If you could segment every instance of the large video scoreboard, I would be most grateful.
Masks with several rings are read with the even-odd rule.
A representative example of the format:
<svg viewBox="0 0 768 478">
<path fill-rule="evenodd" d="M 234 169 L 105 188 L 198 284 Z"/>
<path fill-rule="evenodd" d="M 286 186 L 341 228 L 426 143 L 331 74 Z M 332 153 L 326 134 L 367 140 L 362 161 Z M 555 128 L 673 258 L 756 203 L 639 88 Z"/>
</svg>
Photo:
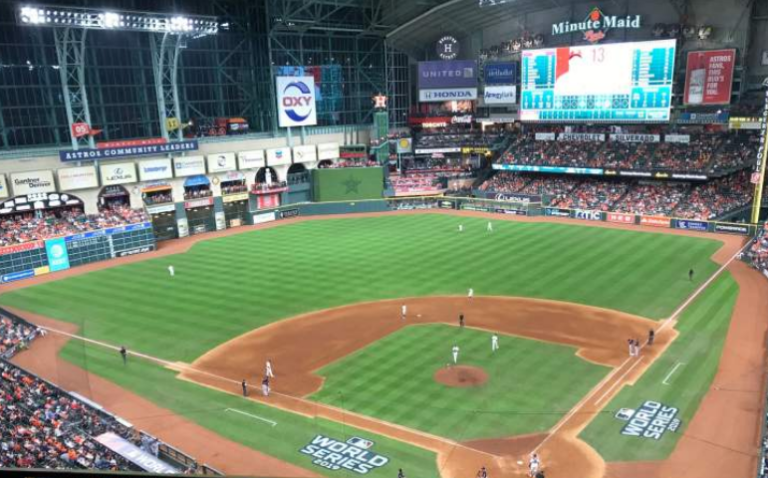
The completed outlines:
<svg viewBox="0 0 768 478">
<path fill-rule="evenodd" d="M 522 121 L 543 122 L 569 121 L 660 122 L 670 121 L 670 113 L 676 44 L 674 39 L 644 42 L 592 45 L 528 50 L 522 53 L 521 114 Z"/>
<path fill-rule="evenodd" d="M 11 282 L 94 262 L 156 250 L 156 242 L 151 223 L 138 223 L 130 225 L 99 230 L 41 241 L 36 241 L 0 248 L 0 283 Z"/>
</svg>

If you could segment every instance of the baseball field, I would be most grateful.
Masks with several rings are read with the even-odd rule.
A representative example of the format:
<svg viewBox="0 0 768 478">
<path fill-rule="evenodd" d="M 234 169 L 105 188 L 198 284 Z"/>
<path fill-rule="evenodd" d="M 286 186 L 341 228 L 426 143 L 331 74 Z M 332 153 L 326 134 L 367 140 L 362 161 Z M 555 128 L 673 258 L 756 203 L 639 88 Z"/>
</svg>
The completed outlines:
<svg viewBox="0 0 768 478">
<path fill-rule="evenodd" d="M 394 476 L 401 467 L 409 477 L 467 478 L 486 465 L 494 476 L 524 476 L 529 452 L 540 452 L 548 476 L 670 476 L 683 468 L 713 477 L 726 470 L 746 477 L 756 469 L 759 420 L 764 396 L 762 380 L 768 283 L 739 262 L 731 260 L 742 245 L 741 238 L 535 220 L 526 221 L 465 213 L 415 213 L 293 220 L 216 237 L 175 242 L 150 255 L 75 269 L 37 284 L 9 287 L 0 296 L 0 303 L 54 331 L 14 359 L 38 374 L 86 395 L 133 423 L 229 473 L 271 476 Z M 267 358 L 275 364 L 271 395 L 263 398 L 259 387 Z M 643 345 L 637 358 L 628 355 L 627 339 L 638 339 Z M 131 352 L 125 366 L 116 350 L 122 345 Z M 250 383 L 249 397 L 242 397 L 240 382 Z M 455 366 L 450 352 L 455 345 L 461 349 Z M 656 330 L 654 344 L 645 346 L 650 329 Z M 499 335 L 499 350 L 490 348 L 493 334 Z"/>
</svg>

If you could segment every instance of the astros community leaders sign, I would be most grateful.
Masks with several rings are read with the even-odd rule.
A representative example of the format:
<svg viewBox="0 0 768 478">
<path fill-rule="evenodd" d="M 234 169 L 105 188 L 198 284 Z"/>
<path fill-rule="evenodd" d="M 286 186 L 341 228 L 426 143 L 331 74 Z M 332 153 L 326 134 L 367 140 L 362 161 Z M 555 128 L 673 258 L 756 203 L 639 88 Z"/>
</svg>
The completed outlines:
<svg viewBox="0 0 768 478">
<path fill-rule="evenodd" d="M 370 450 L 374 445 L 373 441 L 358 437 L 352 437 L 345 442 L 321 435 L 317 435 L 311 442 L 302 448 L 300 452 L 313 458 L 313 464 L 334 471 L 344 469 L 360 474 L 366 474 L 370 471 L 385 465 L 389 462 L 389 458 L 375 453 Z"/>
</svg>

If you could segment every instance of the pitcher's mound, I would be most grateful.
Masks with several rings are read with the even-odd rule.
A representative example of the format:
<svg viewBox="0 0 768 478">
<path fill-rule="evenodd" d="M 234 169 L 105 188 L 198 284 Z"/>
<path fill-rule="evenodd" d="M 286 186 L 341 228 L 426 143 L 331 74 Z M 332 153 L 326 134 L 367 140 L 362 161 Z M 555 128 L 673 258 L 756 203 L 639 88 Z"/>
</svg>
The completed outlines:
<svg viewBox="0 0 768 478">
<path fill-rule="evenodd" d="M 482 369 L 477 367 L 460 365 L 441 368 L 434 373 L 434 380 L 441 384 L 452 387 L 458 387 L 462 388 L 479 386 L 485 383 L 488 379 L 487 373 Z"/>
</svg>

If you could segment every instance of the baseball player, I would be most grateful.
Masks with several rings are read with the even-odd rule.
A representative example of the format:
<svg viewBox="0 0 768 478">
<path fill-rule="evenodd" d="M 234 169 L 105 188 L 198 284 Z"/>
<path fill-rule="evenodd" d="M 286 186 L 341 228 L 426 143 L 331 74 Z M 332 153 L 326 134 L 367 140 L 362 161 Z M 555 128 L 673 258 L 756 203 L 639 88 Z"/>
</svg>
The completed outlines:
<svg viewBox="0 0 768 478">
<path fill-rule="evenodd" d="M 263 396 L 268 397 L 270 392 L 270 386 L 269 377 L 265 376 L 263 380 L 262 381 L 262 390 Z"/>
<path fill-rule="evenodd" d="M 474 290 L 471 288 L 469 288 L 468 293 L 468 298 L 471 299 L 473 298 L 474 294 Z"/>
<path fill-rule="evenodd" d="M 173 265 L 169 265 L 168 268 L 169 273 L 171 277 L 174 277 L 175 275 L 175 270 Z"/>
<path fill-rule="evenodd" d="M 541 467 L 541 463 L 539 458 L 536 453 L 532 453 L 529 459 L 529 474 L 531 477 L 535 477 Z"/>
<path fill-rule="evenodd" d="M 458 345 L 454 345 L 452 349 L 452 353 L 453 361 L 454 364 L 457 364 L 458 358 L 459 353 L 460 349 Z"/>
<path fill-rule="evenodd" d="M 459 316 L 459 324 L 460 328 L 463 328 L 465 324 L 464 315 L 462 312 Z"/>
<path fill-rule="evenodd" d="M 124 365 L 127 365 L 127 349 L 123 346 L 122 345 L 119 351 L 119 352 L 122 358 Z"/>
<path fill-rule="evenodd" d="M 688 274 L 689 276 L 689 281 L 692 282 L 694 274 L 694 270 L 692 269 L 690 269 Z"/>
<path fill-rule="evenodd" d="M 401 310 L 401 317 L 404 321 L 406 319 L 407 313 L 407 305 L 403 304 Z"/>
<path fill-rule="evenodd" d="M 493 227 L 492 222 L 489 221 L 487 224 L 487 232 L 493 232 Z"/>
<path fill-rule="evenodd" d="M 488 478 L 487 468 L 484 466 L 478 471 L 477 476 L 477 478 Z"/>
<path fill-rule="evenodd" d="M 272 367 L 272 363 L 270 359 L 267 359 L 266 363 L 265 368 L 266 377 L 270 378 L 274 378 L 273 370 Z"/>
<path fill-rule="evenodd" d="M 648 338 L 648 342 L 647 342 L 649 346 L 653 344 L 655 337 L 655 331 L 652 329 L 649 330 Z"/>
<path fill-rule="evenodd" d="M 491 338 L 492 353 L 499 349 L 498 336 L 495 334 L 493 334 Z"/>
<path fill-rule="evenodd" d="M 248 395 L 247 387 L 247 383 L 245 379 L 243 379 L 241 383 L 242 391 L 244 397 L 247 397 Z"/>
<path fill-rule="evenodd" d="M 458 227 L 458 232 L 461 232 L 459 233 L 463 232 L 463 226 L 461 223 Z"/>
</svg>

